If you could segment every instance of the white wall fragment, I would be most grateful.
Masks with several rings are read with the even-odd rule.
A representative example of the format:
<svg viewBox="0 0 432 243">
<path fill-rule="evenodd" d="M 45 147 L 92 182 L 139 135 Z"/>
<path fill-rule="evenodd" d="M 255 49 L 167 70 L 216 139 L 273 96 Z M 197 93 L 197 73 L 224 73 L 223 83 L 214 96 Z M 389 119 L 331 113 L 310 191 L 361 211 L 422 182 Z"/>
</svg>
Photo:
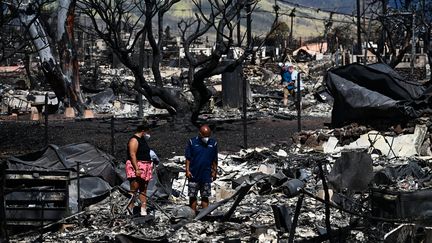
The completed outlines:
<svg viewBox="0 0 432 243">
<path fill-rule="evenodd" d="M 385 156 L 389 158 L 400 157 L 408 157 L 418 155 L 420 155 L 420 150 L 427 133 L 427 127 L 424 125 L 416 125 L 415 129 L 413 134 L 409 134 L 401 135 L 396 137 L 390 136 L 384 136 L 380 133 L 376 131 L 371 131 L 367 133 L 360 136 L 360 138 L 346 146 L 336 146 L 338 141 L 336 137 L 330 137 L 328 141 L 323 144 L 324 153 L 337 153 L 343 150 L 370 149 L 374 149 L 378 150 Z"/>
<path fill-rule="evenodd" d="M 324 153 L 334 153 L 336 152 L 336 148 L 338 141 L 339 140 L 335 137 L 331 137 L 327 140 L 329 141 L 324 142 L 322 146 L 323 148 Z"/>
</svg>

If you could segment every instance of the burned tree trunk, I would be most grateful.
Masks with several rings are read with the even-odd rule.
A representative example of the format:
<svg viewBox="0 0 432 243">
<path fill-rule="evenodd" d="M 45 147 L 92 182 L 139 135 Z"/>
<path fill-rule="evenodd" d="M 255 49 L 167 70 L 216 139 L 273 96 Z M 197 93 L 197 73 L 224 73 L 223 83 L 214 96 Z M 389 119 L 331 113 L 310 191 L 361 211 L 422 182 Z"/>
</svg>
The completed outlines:
<svg viewBox="0 0 432 243">
<path fill-rule="evenodd" d="M 139 93 L 145 96 L 149 103 L 153 106 L 160 109 L 165 109 L 172 115 L 178 115 L 183 116 L 184 113 L 188 113 L 187 105 L 180 99 L 175 97 L 175 95 L 169 92 L 169 90 L 163 87 L 151 86 L 147 83 L 144 77 L 143 72 L 139 65 L 135 64 L 127 54 L 122 52 L 118 49 L 114 49 L 114 53 L 125 66 L 132 71 L 135 79 L 134 89 Z"/>
<path fill-rule="evenodd" d="M 187 104 L 188 103 L 174 93 L 172 89 L 164 88 L 159 68 L 161 57 L 161 37 L 156 42 L 152 28 L 153 24 L 152 20 L 153 16 L 158 16 L 158 23 L 162 26 L 163 14 L 170 9 L 173 4 L 179 2 L 179 0 L 169 0 L 157 2 L 153 1 L 147 1 L 135 2 L 131 5 L 125 1 L 116 1 L 114 2 L 106 0 L 102 1 L 91 0 L 81 1 L 82 6 L 81 10 L 90 17 L 95 32 L 112 50 L 121 63 L 133 73 L 135 80 L 133 89 L 137 92 L 130 91 L 127 93 L 140 93 L 145 96 L 149 103 L 156 108 L 162 109 L 166 109 L 171 115 L 183 117 L 191 112 Z M 148 39 L 152 48 L 154 58 L 152 68 L 156 86 L 151 86 L 144 77 L 142 68 L 131 58 L 130 54 L 134 52 L 134 49 L 142 36 L 146 36 Z M 120 22 L 127 26 L 131 26 L 134 34 L 130 36 L 128 40 L 123 39 L 123 34 L 119 25 Z M 131 8 L 140 11 L 141 17 L 145 17 L 144 24 L 131 18 Z M 101 29 L 100 21 L 105 22 L 105 27 Z M 158 29 L 160 36 L 162 33 L 162 27 Z"/>
<path fill-rule="evenodd" d="M 430 69 L 431 67 L 432 69 L 432 47 L 431 49 L 432 43 L 431 39 L 432 31 L 432 26 L 429 26 L 427 30 L 427 32 L 424 43 L 425 48 L 425 52 L 427 55 Z M 432 76 L 431 74 L 429 81 L 430 82 L 432 83 Z"/>
<path fill-rule="evenodd" d="M 79 69 L 78 60 L 74 36 L 75 8 L 76 4 L 76 0 L 61 0 L 59 4 L 60 4 L 57 21 L 57 32 L 56 41 L 58 45 L 59 55 L 61 56 L 60 61 L 64 76 L 67 81 L 67 97 L 69 97 L 70 105 L 76 108 L 82 114 L 83 99 L 80 88 Z"/>
<path fill-rule="evenodd" d="M 67 84 L 63 77 L 63 73 L 54 56 L 45 31 L 41 23 L 35 14 L 28 15 L 23 11 L 21 11 L 19 17 L 22 24 L 28 27 L 28 33 L 32 40 L 33 44 L 37 51 L 40 59 L 42 70 L 44 72 L 46 79 L 51 86 L 56 95 L 59 100 L 64 102 L 66 95 L 66 88 Z"/>
<path fill-rule="evenodd" d="M 41 22 L 35 13 L 26 14 L 32 11 L 21 10 L 19 14 L 19 18 L 22 24 L 27 27 L 29 36 L 30 36 L 33 44 L 38 53 L 43 71 L 47 82 L 48 82 L 55 93 L 59 101 L 74 106 L 81 113 L 83 104 L 79 85 L 79 81 L 73 76 L 77 76 L 78 70 L 78 64 L 76 54 L 72 54 L 73 46 L 69 44 L 73 35 L 70 34 L 73 30 L 73 25 L 67 25 L 65 20 L 63 22 L 63 28 L 59 28 L 67 33 L 61 36 L 68 35 L 65 37 L 60 37 L 67 41 L 64 45 L 70 47 L 69 49 L 63 48 L 64 52 L 62 53 L 65 58 L 66 68 L 66 72 L 63 72 L 60 64 L 56 60 L 52 46 L 49 41 L 48 36 Z M 65 6 L 70 6 L 70 1 L 62 1 L 59 13 L 58 20 L 60 22 L 65 19 L 73 15 L 74 5 L 71 5 L 72 9 L 64 9 Z M 73 22 L 73 18 L 68 20 Z"/>
<path fill-rule="evenodd" d="M 240 56 L 235 59 L 223 62 L 222 56 L 229 53 L 234 45 L 233 33 L 236 28 L 235 17 L 247 6 L 249 10 L 248 15 L 255 9 L 257 2 L 253 2 L 248 0 L 231 1 L 227 1 L 221 4 L 217 1 L 210 1 L 211 10 L 209 15 L 205 15 L 201 1 L 193 1 L 199 12 L 194 21 L 181 21 L 178 25 L 180 31 L 186 58 L 189 65 L 189 70 L 188 81 L 194 98 L 194 102 L 192 106 L 192 114 L 191 121 L 196 121 L 201 110 L 211 97 L 211 93 L 205 84 L 205 80 L 215 75 L 233 71 L 246 60 L 246 56 L 254 56 L 256 52 L 264 43 L 264 41 L 257 45 L 250 39 Z M 216 32 L 216 39 L 215 46 L 210 56 L 198 59 L 191 51 L 190 47 L 193 43 L 204 34 L 208 32 L 212 27 Z M 278 20 L 277 6 L 275 6 L 276 17 L 269 32 L 264 39 L 265 41 L 271 34 L 277 25 L 275 24 Z M 188 36 L 186 32 L 192 32 Z M 195 27 L 196 29 L 191 31 Z"/>
</svg>

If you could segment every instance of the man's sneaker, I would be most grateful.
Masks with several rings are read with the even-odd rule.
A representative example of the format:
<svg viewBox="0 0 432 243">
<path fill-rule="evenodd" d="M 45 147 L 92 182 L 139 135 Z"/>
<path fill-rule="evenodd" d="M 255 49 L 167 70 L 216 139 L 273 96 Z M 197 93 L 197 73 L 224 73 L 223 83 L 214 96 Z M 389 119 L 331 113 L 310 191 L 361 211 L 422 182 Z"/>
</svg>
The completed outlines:
<svg viewBox="0 0 432 243">
<path fill-rule="evenodd" d="M 146 208 L 141 207 L 141 211 L 140 214 L 142 216 L 146 216 L 147 214 Z"/>
</svg>

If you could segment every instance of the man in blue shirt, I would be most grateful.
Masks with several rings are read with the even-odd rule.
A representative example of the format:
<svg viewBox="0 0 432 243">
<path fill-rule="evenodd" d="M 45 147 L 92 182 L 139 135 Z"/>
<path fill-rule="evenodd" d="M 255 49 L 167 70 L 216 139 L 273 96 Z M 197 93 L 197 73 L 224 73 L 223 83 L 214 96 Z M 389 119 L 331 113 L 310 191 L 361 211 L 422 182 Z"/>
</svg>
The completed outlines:
<svg viewBox="0 0 432 243">
<path fill-rule="evenodd" d="M 200 127 L 198 136 L 190 139 L 186 147 L 185 153 L 186 163 L 186 176 L 188 179 L 188 193 L 190 206 L 196 213 L 198 191 L 200 192 L 202 209 L 208 207 L 209 201 L 209 197 L 211 194 L 211 182 L 216 180 L 217 172 L 217 166 L 218 154 L 217 141 L 211 137 L 211 130 L 207 124 Z"/>
<path fill-rule="evenodd" d="M 287 106 L 288 102 L 288 96 L 289 96 L 293 94 L 293 85 L 294 85 L 291 78 L 291 73 L 288 72 L 288 63 L 282 64 L 283 63 L 279 63 L 279 67 L 281 68 L 280 72 L 281 78 L 280 85 L 282 86 L 283 90 L 284 97 L 283 100 L 283 105 L 286 106 Z"/>
<path fill-rule="evenodd" d="M 281 74 L 281 80 L 280 85 L 282 85 L 283 89 L 284 97 L 283 102 L 284 106 L 288 106 L 288 96 L 292 96 L 294 101 L 295 97 L 296 87 L 297 86 L 296 82 L 297 82 L 298 73 L 294 68 L 293 64 L 291 63 L 286 63 L 281 66 L 281 71 L 280 76 Z M 303 84 L 300 84 L 300 87 L 302 91 L 303 89 Z"/>
</svg>

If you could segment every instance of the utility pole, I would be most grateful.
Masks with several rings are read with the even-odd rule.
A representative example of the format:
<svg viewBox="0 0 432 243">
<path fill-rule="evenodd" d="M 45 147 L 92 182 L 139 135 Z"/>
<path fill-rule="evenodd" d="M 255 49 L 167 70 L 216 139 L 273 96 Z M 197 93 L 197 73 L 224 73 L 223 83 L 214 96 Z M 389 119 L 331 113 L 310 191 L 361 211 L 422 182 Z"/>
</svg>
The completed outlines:
<svg viewBox="0 0 432 243">
<path fill-rule="evenodd" d="M 412 41 L 411 46 L 412 44 L 411 62 L 410 64 L 411 66 L 411 74 L 414 74 L 414 69 L 415 53 L 415 12 L 413 12 L 412 15 Z"/>
<path fill-rule="evenodd" d="M 240 30 L 241 24 L 241 9 L 239 9 L 237 13 L 237 44 L 239 48 L 241 45 L 241 28 Z"/>
<path fill-rule="evenodd" d="M 360 0 L 357 0 L 357 54 L 361 54 L 361 21 L 361 15 L 360 6 L 361 8 Z"/>
<path fill-rule="evenodd" d="M 251 15 L 251 2 L 249 1 L 248 0 L 246 5 L 247 19 L 247 46 L 249 47 L 251 45 L 252 41 L 252 37 L 251 22 L 252 22 Z"/>
<path fill-rule="evenodd" d="M 295 12 L 296 10 L 295 8 L 290 12 L 289 16 L 291 20 L 290 27 L 290 31 L 289 40 L 288 47 L 291 48 L 293 35 L 293 20 L 295 16 Z"/>
</svg>

